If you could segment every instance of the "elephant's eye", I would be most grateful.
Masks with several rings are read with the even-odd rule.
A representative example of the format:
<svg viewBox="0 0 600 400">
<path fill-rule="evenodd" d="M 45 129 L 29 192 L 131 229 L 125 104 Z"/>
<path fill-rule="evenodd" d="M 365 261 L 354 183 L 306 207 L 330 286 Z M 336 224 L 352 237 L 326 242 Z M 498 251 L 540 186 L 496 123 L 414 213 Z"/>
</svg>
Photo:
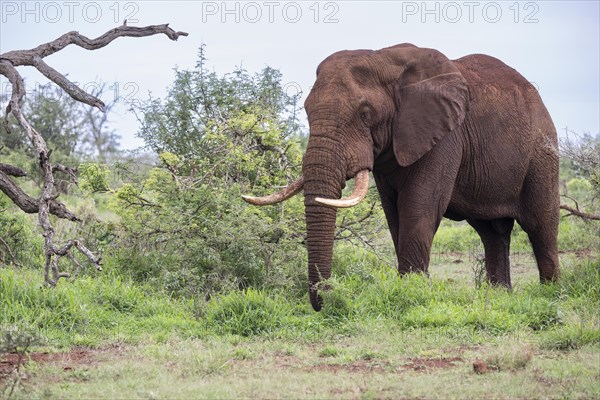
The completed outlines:
<svg viewBox="0 0 600 400">
<path fill-rule="evenodd" d="M 372 118 L 372 111 L 370 107 L 365 105 L 366 106 L 361 107 L 360 112 L 359 114 L 362 121 L 366 123 L 370 123 Z"/>
</svg>

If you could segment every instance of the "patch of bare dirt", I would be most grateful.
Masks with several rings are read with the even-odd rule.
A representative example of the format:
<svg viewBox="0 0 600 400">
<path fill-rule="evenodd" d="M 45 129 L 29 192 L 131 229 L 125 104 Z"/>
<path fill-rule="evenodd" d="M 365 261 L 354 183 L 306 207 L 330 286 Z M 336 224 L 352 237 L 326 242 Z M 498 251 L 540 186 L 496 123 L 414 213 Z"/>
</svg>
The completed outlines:
<svg viewBox="0 0 600 400">
<path fill-rule="evenodd" d="M 460 357 L 453 357 L 449 358 L 441 357 L 435 358 L 411 358 L 407 364 L 401 366 L 402 369 L 418 371 L 426 371 L 436 369 L 442 369 L 451 368 L 455 367 L 457 362 L 461 362 L 464 360 Z"/>
<path fill-rule="evenodd" d="M 302 364 L 302 360 L 295 356 L 278 353 L 274 354 L 274 363 L 277 369 L 290 368 L 295 368 Z"/>
<path fill-rule="evenodd" d="M 399 366 L 395 366 L 388 361 L 374 360 L 358 360 L 351 363 L 338 364 L 334 363 L 328 363 L 305 366 L 300 368 L 304 371 L 309 372 L 329 372 L 334 373 L 343 372 L 360 374 L 379 373 L 400 372 L 408 370 L 419 371 L 424 371 L 456 367 L 456 364 L 464 361 L 462 357 L 437 357 L 435 358 L 409 358 L 407 363 Z M 298 368 L 299 364 L 297 357 L 292 357 L 276 356 L 276 365 L 282 368 Z"/>
<path fill-rule="evenodd" d="M 320 364 L 304 367 L 303 370 L 309 372 L 321 371 L 337 373 L 339 372 L 360 373 L 383 373 L 389 370 L 390 364 L 387 362 L 378 362 L 354 361 L 356 362 L 345 364 Z"/>
<path fill-rule="evenodd" d="M 0 359 L 0 382 L 15 370 L 16 370 L 19 362 L 21 366 L 24 365 L 31 360 L 37 362 L 47 362 L 47 360 L 51 358 L 52 354 L 46 353 L 33 353 L 24 356 L 20 358 L 19 354 L 15 353 L 4 354 Z"/>
<path fill-rule="evenodd" d="M 106 347 L 97 349 L 93 349 L 84 347 L 75 347 L 66 352 L 59 352 L 55 353 L 47 352 L 31 352 L 19 359 L 19 355 L 15 353 L 6 354 L 0 357 L 0 382 L 9 377 L 11 373 L 16 370 L 19 362 L 21 368 L 31 362 L 42 364 L 51 363 L 60 365 L 64 371 L 68 371 L 97 364 L 100 359 L 102 354 L 110 353 L 112 355 L 119 355 L 124 352 L 124 348 L 119 345 L 113 345 Z"/>
</svg>

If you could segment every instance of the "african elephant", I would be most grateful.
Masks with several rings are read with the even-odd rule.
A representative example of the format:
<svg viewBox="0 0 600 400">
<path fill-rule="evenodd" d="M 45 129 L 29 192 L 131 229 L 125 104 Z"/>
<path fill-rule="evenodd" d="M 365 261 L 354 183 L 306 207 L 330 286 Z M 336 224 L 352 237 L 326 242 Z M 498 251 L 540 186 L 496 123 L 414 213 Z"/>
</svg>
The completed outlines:
<svg viewBox="0 0 600 400">
<path fill-rule="evenodd" d="M 520 74 L 499 60 L 483 54 L 470 55 L 452 61 L 437 50 L 417 47 L 411 44 L 401 44 L 379 50 L 340 51 L 326 58 L 318 67 L 316 82 L 305 102 L 310 131 L 308 146 L 303 160 L 302 177 L 280 193 L 262 198 L 243 196 L 247 202 L 262 205 L 281 201 L 303 190 L 307 233 L 309 290 L 312 307 L 319 311 L 323 302 L 317 291 L 317 283 L 330 277 L 336 213 L 336 207 L 354 206 L 365 196 L 372 171 L 395 247 L 400 274 L 414 271 L 427 272 L 433 237 L 443 217 L 467 221 L 479 234 L 485 249 L 485 265 L 489 282 L 510 287 L 509 256 L 510 236 L 515 219 L 528 235 L 533 248 L 542 283 L 559 277 L 557 242 L 559 212 L 557 134 L 550 116 L 535 88 Z M 346 180 L 355 178 L 355 189 L 348 198 L 340 199 Z"/>
</svg>

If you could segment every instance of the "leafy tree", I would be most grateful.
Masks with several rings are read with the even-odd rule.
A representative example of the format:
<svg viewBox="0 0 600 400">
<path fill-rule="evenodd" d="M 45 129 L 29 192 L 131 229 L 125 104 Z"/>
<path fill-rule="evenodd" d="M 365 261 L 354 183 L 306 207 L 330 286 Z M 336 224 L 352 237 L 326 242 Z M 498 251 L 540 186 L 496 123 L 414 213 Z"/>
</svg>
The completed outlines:
<svg viewBox="0 0 600 400">
<path fill-rule="evenodd" d="M 192 70 L 177 70 L 175 80 L 165 100 L 152 99 L 146 104 L 139 104 L 135 111 L 143 114 L 142 125 L 139 135 L 156 154 L 167 152 L 175 154 L 182 159 L 182 165 L 207 174 L 207 178 L 232 182 L 268 185 L 272 177 L 276 184 L 285 184 L 290 175 L 297 173 L 300 162 L 299 127 L 297 116 L 299 95 L 288 97 L 281 84 L 281 74 L 277 70 L 267 67 L 253 77 L 242 68 L 237 68 L 233 73 L 220 77 L 214 72 L 208 71 L 203 46 L 196 67 Z"/>
<path fill-rule="evenodd" d="M 294 269 L 303 262 L 303 210 L 301 197 L 277 207 L 255 208 L 242 203 L 240 195 L 245 192 L 268 192 L 285 185 L 299 175 L 302 156 L 299 125 L 296 115 L 298 96 L 289 96 L 284 92 L 279 71 L 268 67 L 253 75 L 241 68 L 223 76 L 207 70 L 204 48 L 200 48 L 199 62 L 193 70 L 175 70 L 175 79 L 165 99 L 151 99 L 146 103 L 137 104 L 134 109 L 142 124 L 139 135 L 157 156 L 157 164 L 144 176 L 129 172 L 128 168 L 121 168 L 119 173 L 126 183 L 115 192 L 115 209 L 122 219 L 122 243 L 128 250 L 121 253 L 135 275 L 143 279 L 159 279 L 165 287 L 174 292 L 187 291 L 207 294 L 225 287 L 238 287 L 286 284 L 304 272 L 304 267 Z"/>
</svg>

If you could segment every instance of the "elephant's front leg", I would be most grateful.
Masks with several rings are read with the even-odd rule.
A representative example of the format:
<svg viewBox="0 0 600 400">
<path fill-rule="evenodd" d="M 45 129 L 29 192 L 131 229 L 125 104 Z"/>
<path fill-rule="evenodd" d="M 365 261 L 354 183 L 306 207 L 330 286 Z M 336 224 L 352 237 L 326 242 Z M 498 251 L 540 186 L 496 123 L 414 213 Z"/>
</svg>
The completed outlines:
<svg viewBox="0 0 600 400">
<path fill-rule="evenodd" d="M 427 272 L 430 259 L 430 253 L 434 235 L 449 205 L 461 160 L 461 148 L 457 139 L 453 137 L 448 137 L 438 143 L 436 147 L 415 163 L 407 167 L 398 167 L 393 171 L 389 168 L 379 176 L 375 173 L 377 185 L 381 195 L 382 202 L 394 241 L 398 260 L 398 270 L 400 274 L 411 272 Z"/>
<path fill-rule="evenodd" d="M 374 172 L 372 172 L 379 192 L 381 202 L 395 249 L 398 258 L 399 252 L 399 245 L 398 241 L 399 235 L 398 197 L 397 191 L 393 188 L 384 175 L 380 175 Z"/>
<path fill-rule="evenodd" d="M 425 218 L 419 218 L 415 222 L 415 212 L 419 207 L 405 207 L 407 201 L 406 197 L 414 197 L 410 194 L 401 197 L 393 186 L 394 180 L 389 176 L 373 173 L 392 239 L 394 244 L 398 262 L 398 270 L 401 275 L 410 272 L 427 272 L 429 262 L 431 243 L 438 222 L 429 220 L 430 212 L 417 212 Z"/>
</svg>

